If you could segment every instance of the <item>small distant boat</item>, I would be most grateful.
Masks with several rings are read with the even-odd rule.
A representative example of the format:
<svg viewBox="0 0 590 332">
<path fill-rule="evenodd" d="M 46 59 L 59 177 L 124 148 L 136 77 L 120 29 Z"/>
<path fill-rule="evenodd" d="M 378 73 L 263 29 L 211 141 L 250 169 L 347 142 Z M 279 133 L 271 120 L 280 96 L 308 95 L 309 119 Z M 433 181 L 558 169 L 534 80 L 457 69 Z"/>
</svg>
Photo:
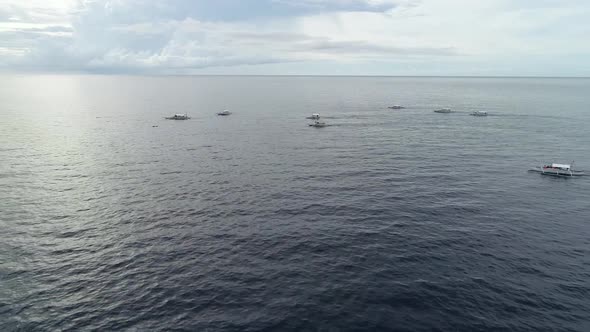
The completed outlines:
<svg viewBox="0 0 590 332">
<path fill-rule="evenodd" d="M 529 170 L 531 171 L 540 173 L 544 175 L 557 176 L 569 177 L 576 176 L 584 176 L 584 171 L 575 170 L 572 168 L 573 162 L 570 164 L 561 164 L 553 163 L 549 165 L 545 165 Z"/>
<path fill-rule="evenodd" d="M 165 119 L 172 120 L 187 120 L 191 118 L 185 113 L 186 114 L 174 114 L 174 115 L 170 117 L 166 117 Z"/>
<path fill-rule="evenodd" d="M 306 117 L 306 119 L 308 119 L 319 120 L 320 118 L 320 114 L 318 113 L 314 113 L 310 116 Z"/>
<path fill-rule="evenodd" d="M 476 116 L 486 116 L 488 115 L 487 111 L 475 111 L 471 113 L 471 115 Z"/>
<path fill-rule="evenodd" d="M 232 114 L 229 110 L 225 110 L 221 112 L 218 112 L 217 115 L 219 116 L 228 116 Z"/>
<path fill-rule="evenodd" d="M 449 108 L 442 108 L 440 109 L 434 110 L 434 112 L 439 113 L 450 113 L 453 111 Z"/>
<path fill-rule="evenodd" d="M 316 120 L 313 124 L 309 124 L 310 127 L 325 127 L 326 125 L 326 123 L 325 122 L 321 122 Z"/>
<path fill-rule="evenodd" d="M 392 109 L 398 110 L 400 109 L 404 109 L 404 107 L 400 105 L 392 105 L 394 106 L 390 106 L 387 108 Z"/>
</svg>

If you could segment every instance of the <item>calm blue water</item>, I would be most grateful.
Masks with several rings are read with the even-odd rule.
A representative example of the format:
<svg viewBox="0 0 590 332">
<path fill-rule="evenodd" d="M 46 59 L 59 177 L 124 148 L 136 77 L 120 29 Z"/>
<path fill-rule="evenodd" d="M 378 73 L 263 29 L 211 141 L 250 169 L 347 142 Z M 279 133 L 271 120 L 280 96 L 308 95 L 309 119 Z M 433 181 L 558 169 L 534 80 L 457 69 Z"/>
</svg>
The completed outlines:
<svg viewBox="0 0 590 332">
<path fill-rule="evenodd" d="M 246 77 L 3 76 L 0 85 L 0 331 L 111 330 L 152 331 L 344 331 L 381 330 L 412 331 L 590 331 L 590 177 L 563 180 L 526 172 L 543 162 L 576 162 L 576 168 L 590 170 L 590 79 Z M 331 127 L 310 129 L 304 116 L 319 111 Z M 189 121 L 166 121 L 162 117 L 186 111 L 194 118 Z M 473 110 L 487 110 L 490 115 L 484 119 L 467 115 Z M 458 112 L 449 115 L 431 112 L 438 107 L 450 107 Z M 409 108 L 397 111 L 385 109 L 389 104 L 404 104 Z M 230 117 L 217 117 L 214 113 L 227 108 L 234 112 Z"/>
</svg>

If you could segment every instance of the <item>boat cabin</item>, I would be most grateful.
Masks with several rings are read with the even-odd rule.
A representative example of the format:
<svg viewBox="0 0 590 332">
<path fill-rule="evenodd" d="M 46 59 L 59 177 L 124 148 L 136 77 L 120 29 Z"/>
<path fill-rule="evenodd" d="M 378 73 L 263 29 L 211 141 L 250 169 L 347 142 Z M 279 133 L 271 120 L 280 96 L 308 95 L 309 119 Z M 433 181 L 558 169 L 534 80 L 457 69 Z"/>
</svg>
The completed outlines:
<svg viewBox="0 0 590 332">
<path fill-rule="evenodd" d="M 546 169 L 554 169 L 568 171 L 571 169 L 571 165 L 565 164 L 558 164 L 554 163 L 550 165 L 544 165 L 543 168 Z"/>
</svg>

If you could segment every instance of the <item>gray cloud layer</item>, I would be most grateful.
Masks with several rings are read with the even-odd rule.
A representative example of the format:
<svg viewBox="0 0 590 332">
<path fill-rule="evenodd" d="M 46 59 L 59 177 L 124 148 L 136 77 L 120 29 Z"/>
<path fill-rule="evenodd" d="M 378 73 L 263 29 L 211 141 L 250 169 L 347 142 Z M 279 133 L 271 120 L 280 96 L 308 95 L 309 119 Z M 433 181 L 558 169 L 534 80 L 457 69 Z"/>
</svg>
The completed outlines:
<svg viewBox="0 0 590 332">
<path fill-rule="evenodd" d="M 132 0 L 117 1 L 99 0 L 95 1 L 79 1 L 70 13 L 69 21 L 72 26 L 58 25 L 24 28 L 0 32 L 2 39 L 0 47 L 17 51 L 3 65 L 32 70 L 45 68 L 54 70 L 147 72 L 223 66 L 249 65 L 311 61 L 315 56 L 368 57 L 408 54 L 422 55 L 427 54 L 453 55 L 451 49 L 429 48 L 407 48 L 387 46 L 366 41 L 348 40 L 335 40 L 325 37 L 316 37 L 293 31 L 291 25 L 295 13 L 330 12 L 341 10 L 381 12 L 395 7 L 392 2 L 374 3 L 363 0 L 330 0 L 326 1 L 310 0 L 299 1 L 277 0 L 258 2 L 272 7 L 264 9 L 259 15 L 273 15 L 287 9 L 293 17 L 284 17 L 284 26 L 276 30 L 266 27 L 260 30 L 257 26 L 265 23 L 260 21 L 235 22 L 231 21 L 216 21 L 217 16 L 208 21 L 193 18 L 198 9 L 207 9 L 206 3 L 183 0 L 159 3 L 150 1 Z M 12 6 L 9 11 L 2 11 L 4 19 L 18 17 L 19 21 L 33 23 L 39 21 L 33 18 L 49 14 L 45 8 L 33 8 L 28 12 L 21 8 Z M 209 10 L 220 9 L 217 5 L 209 5 Z M 220 1 L 222 7 L 230 1 Z"/>
<path fill-rule="evenodd" d="M 465 63 L 513 61 L 529 56 L 546 53 L 548 59 L 561 51 L 580 56 L 590 53 L 590 48 L 574 41 L 590 32 L 584 17 L 590 12 L 590 4 L 576 0 L 572 8 L 527 0 L 517 6 L 499 5 L 493 0 L 472 1 L 466 0 L 451 0 L 455 4 L 470 9 L 459 12 L 437 0 L 280 0 L 239 1 L 235 0 L 202 1 L 186 0 L 157 1 L 143 0 L 73 0 L 73 5 L 66 5 L 68 0 L 29 0 L 0 6 L 0 68 L 17 70 L 150 73 L 191 73 L 207 68 L 322 62 L 332 64 L 354 64 L 369 67 L 374 63 L 445 62 L 456 67 L 459 62 L 451 59 L 470 57 Z"/>
</svg>

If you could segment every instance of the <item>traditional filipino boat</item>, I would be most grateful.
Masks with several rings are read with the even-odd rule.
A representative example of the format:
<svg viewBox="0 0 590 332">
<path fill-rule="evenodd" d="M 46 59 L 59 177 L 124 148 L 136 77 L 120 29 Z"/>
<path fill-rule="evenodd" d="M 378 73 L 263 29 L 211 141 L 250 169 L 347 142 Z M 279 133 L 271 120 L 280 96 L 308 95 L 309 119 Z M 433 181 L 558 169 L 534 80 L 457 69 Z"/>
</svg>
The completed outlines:
<svg viewBox="0 0 590 332">
<path fill-rule="evenodd" d="M 571 164 L 562 164 L 554 163 L 546 165 L 541 166 L 530 170 L 530 171 L 535 172 L 541 173 L 543 175 L 547 175 L 564 177 L 583 176 L 585 171 L 578 170 L 574 170 L 572 166 L 573 162 Z"/>
</svg>

